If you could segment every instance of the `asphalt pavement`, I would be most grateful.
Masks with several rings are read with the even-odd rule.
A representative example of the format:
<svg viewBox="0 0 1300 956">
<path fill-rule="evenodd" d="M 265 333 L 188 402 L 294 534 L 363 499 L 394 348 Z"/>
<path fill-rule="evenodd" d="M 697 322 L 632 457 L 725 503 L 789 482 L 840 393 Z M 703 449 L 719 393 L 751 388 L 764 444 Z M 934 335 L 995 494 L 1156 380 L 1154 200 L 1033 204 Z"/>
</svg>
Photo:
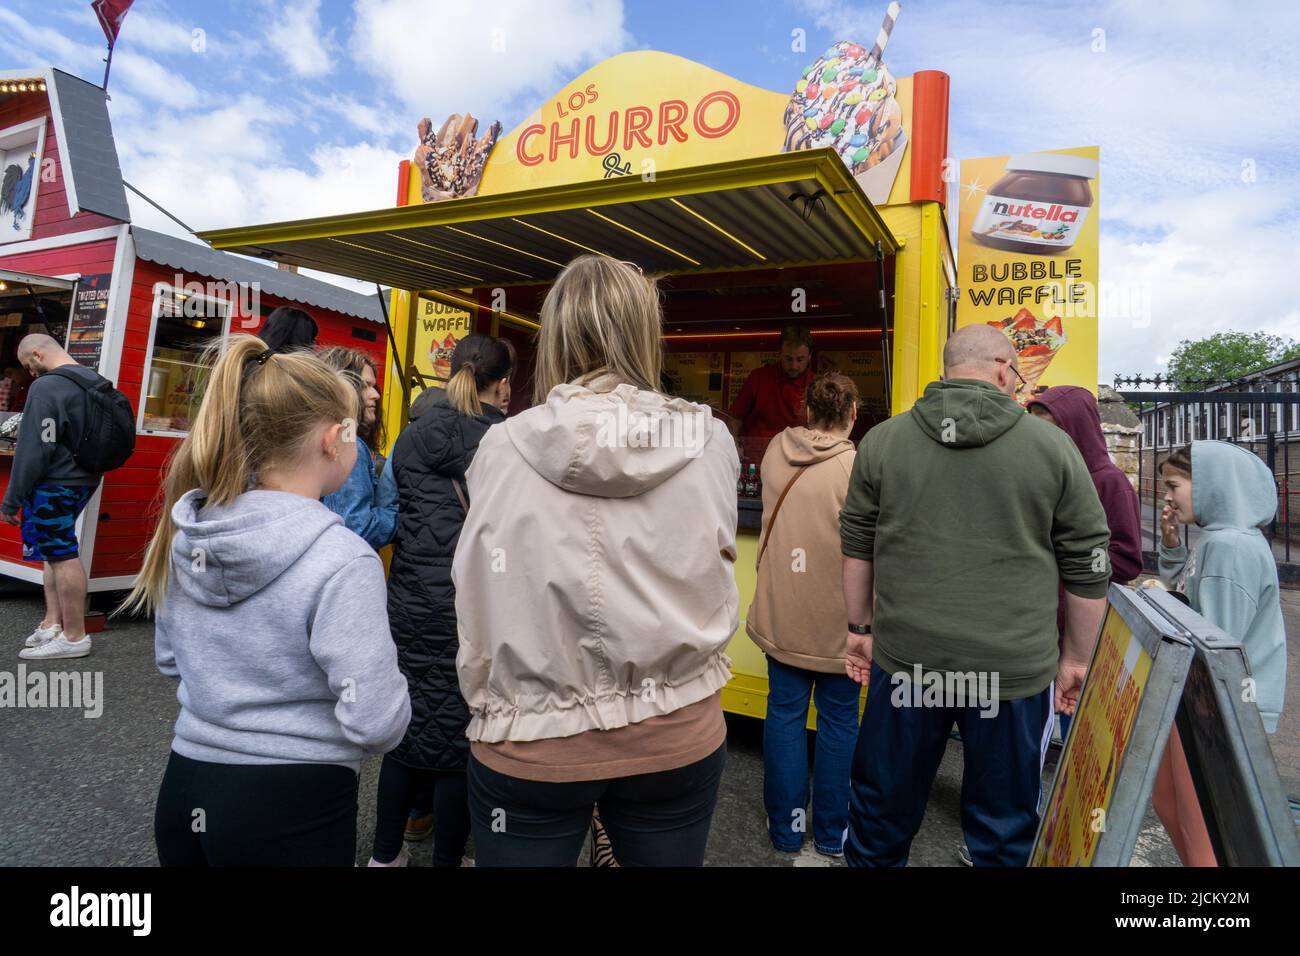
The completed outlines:
<svg viewBox="0 0 1300 956">
<path fill-rule="evenodd" d="M 92 657 L 37 665 L 44 670 L 85 671 L 102 675 L 102 714 L 88 719 L 81 710 L 0 708 L 0 865 L 151 866 L 157 864 L 152 834 L 152 814 L 177 712 L 174 683 L 158 674 L 153 665 L 152 623 L 130 619 L 115 621 L 108 631 L 95 636 Z M 816 853 L 809 842 L 801 854 L 778 853 L 769 844 L 762 801 L 762 724 L 754 719 L 727 715 L 729 758 L 713 823 L 706 863 L 715 866 L 842 866 Z M 949 742 L 911 857 L 912 866 L 960 866 L 957 850 L 961 842 L 959 811 L 962 759 L 960 741 Z M 0 595 L 0 670 L 17 674 L 20 644 L 42 614 L 38 590 L 6 583 Z M 1178 866 L 1178 860 L 1154 813 L 1148 813 L 1132 864 Z M 363 766 L 358 824 L 358 863 L 369 859 L 379 761 L 375 758 Z M 1284 722 L 1290 763 L 1281 768 L 1290 794 L 1300 792 L 1300 747 L 1296 747 L 1297 723 L 1294 717 Z M 411 847 L 414 865 L 430 865 L 428 842 Z M 1286 606 L 1289 624 L 1300 624 L 1300 607 Z M 1292 647 L 1292 685 L 1299 666 Z"/>
</svg>

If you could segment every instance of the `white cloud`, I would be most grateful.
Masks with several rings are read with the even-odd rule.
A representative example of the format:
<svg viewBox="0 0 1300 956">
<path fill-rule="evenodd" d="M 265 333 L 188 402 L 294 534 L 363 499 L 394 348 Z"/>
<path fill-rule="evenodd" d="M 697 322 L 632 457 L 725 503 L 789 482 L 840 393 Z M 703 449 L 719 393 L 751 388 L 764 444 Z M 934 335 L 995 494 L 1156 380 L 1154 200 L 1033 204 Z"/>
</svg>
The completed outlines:
<svg viewBox="0 0 1300 956">
<path fill-rule="evenodd" d="M 294 72 L 308 78 L 319 77 L 329 72 L 334 65 L 328 49 L 333 43 L 333 30 L 324 35 L 320 18 L 320 0 L 300 0 L 285 7 L 282 18 L 270 27 L 267 35 L 271 45 L 283 55 Z"/>
<path fill-rule="evenodd" d="M 158 111 L 132 96 L 116 95 L 111 103 L 123 175 L 196 230 L 321 216 L 392 206 L 398 164 L 406 155 L 365 142 L 316 146 L 303 161 L 288 157 L 281 145 L 301 118 L 293 108 L 250 95 L 220 108 L 182 112 Z M 177 235 L 186 235 L 175 223 L 133 194 L 128 194 L 135 223 Z M 352 280 L 320 276 L 356 289 Z"/>
<path fill-rule="evenodd" d="M 138 94 L 173 108 L 182 109 L 192 108 L 202 103 L 203 97 L 197 88 L 177 73 L 167 69 L 157 61 L 123 48 L 115 50 L 109 85 L 109 90 L 115 92 L 115 86 L 125 84 Z"/>
<path fill-rule="evenodd" d="M 1294 269 L 1295 250 L 1300 232 L 1290 221 L 1279 223 L 1273 215 L 1280 197 L 1297 194 L 1300 178 L 1280 183 L 1226 186 L 1215 191 L 1154 202 L 1144 212 L 1165 230 L 1157 241 L 1125 238 L 1120 230 L 1102 233 L 1102 279 L 1130 292 L 1150 291 L 1150 315 L 1122 316 L 1103 308 L 1101 318 L 1101 381 L 1108 381 L 1116 374 L 1146 373 L 1167 362 L 1170 353 L 1182 339 L 1196 339 L 1222 331 L 1264 331 L 1300 340 L 1300 312 L 1288 280 Z"/>
<path fill-rule="evenodd" d="M 625 49 L 632 41 L 624 28 L 622 0 L 485 0 L 481 2 L 431 5 L 425 0 L 358 0 L 351 50 L 358 65 L 392 84 L 392 97 L 406 104 L 417 116 L 430 115 L 437 122 L 454 112 L 470 111 L 489 122 L 507 112 L 518 95 L 529 94 L 528 110 L 538 95 L 545 95 L 592 63 Z M 413 142 L 415 121 L 410 122 Z"/>
</svg>

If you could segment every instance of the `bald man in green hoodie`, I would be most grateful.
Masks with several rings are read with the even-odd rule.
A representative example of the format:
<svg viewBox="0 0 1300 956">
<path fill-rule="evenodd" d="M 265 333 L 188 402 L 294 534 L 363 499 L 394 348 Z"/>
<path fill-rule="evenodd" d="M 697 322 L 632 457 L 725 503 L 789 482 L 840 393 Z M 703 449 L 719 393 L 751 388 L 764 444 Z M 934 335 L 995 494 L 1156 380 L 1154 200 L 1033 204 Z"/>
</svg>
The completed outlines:
<svg viewBox="0 0 1300 956">
<path fill-rule="evenodd" d="M 1037 828 L 1042 766 L 1055 712 L 1073 713 L 1105 610 L 1109 568 L 1107 520 L 1085 463 L 1072 441 L 1059 429 L 1026 413 L 1012 396 L 1020 379 L 1016 353 L 1005 335 L 990 326 L 972 325 L 953 333 L 944 350 L 944 380 L 931 383 L 912 408 L 871 429 L 860 444 L 841 521 L 844 592 L 849 625 L 846 671 L 870 688 L 854 757 L 846 860 L 856 866 L 904 866 L 954 722 L 962 735 L 965 766 L 961 801 L 963 829 L 974 865 L 1024 866 Z M 1065 585 L 1066 627 L 1064 645 L 1057 648 L 1057 584 Z"/>
</svg>

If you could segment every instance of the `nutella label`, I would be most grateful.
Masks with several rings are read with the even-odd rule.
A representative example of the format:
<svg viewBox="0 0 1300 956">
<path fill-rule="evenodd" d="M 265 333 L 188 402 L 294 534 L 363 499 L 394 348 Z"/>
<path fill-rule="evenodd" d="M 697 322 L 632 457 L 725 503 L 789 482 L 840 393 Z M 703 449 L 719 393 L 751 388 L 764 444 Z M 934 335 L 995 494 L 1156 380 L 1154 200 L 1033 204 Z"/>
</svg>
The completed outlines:
<svg viewBox="0 0 1300 956">
<path fill-rule="evenodd" d="M 1068 249 L 1073 245 L 1083 226 L 1090 207 L 1051 203 L 1044 203 L 989 194 L 984 200 L 972 227 L 972 233 L 978 236 L 1031 244 L 1053 250 Z"/>
</svg>

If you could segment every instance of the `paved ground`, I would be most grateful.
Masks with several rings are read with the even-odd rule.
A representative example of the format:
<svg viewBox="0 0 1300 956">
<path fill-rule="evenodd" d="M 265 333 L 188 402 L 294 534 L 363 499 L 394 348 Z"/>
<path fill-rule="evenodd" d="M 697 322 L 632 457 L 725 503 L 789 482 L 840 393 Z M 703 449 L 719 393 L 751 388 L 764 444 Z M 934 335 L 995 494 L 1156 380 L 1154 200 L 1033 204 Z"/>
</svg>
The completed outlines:
<svg viewBox="0 0 1300 956">
<path fill-rule="evenodd" d="M 177 712 L 173 683 L 157 674 L 152 661 L 152 625 L 141 622 L 120 622 L 96 641 L 92 658 L 60 664 L 60 669 L 103 673 L 103 715 L 93 720 L 66 709 L 0 709 L 0 803 L 5 823 L 0 829 L 0 865 L 153 865 L 152 811 Z M 728 716 L 730 758 L 713 824 L 707 863 L 726 866 L 832 866 L 809 848 L 799 855 L 776 853 L 767 841 L 762 801 L 761 724 L 751 719 Z M 911 860 L 913 865 L 955 866 L 961 837 L 958 813 L 962 747 L 953 741 L 943 761 Z M 0 669 L 16 673 L 18 647 L 42 610 L 36 591 L 11 587 L 0 595 Z M 1300 644 L 1291 642 L 1289 713 L 1275 738 L 1279 763 L 1289 794 L 1300 794 L 1300 724 L 1295 703 L 1300 689 Z M 1134 865 L 1178 865 L 1176 855 L 1153 813 L 1148 814 L 1135 854 Z M 377 759 L 363 767 L 358 862 L 368 858 L 378 767 Z M 1285 608 L 1289 629 L 1300 627 L 1300 594 L 1289 592 Z M 414 848 L 415 863 L 428 865 L 430 849 L 427 843 Z"/>
</svg>

